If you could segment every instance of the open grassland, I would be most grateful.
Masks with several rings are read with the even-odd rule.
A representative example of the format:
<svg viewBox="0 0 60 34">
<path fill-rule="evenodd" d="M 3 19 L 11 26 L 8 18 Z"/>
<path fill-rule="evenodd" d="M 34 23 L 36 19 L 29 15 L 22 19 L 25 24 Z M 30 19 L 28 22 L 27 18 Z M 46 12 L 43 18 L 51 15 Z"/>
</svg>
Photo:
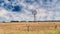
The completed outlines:
<svg viewBox="0 0 60 34">
<path fill-rule="evenodd" d="M 60 22 L 10 22 L 12 23 L 9 22 L 7 23 L 0 23 L 0 34 L 60 34 Z"/>
<path fill-rule="evenodd" d="M 0 34 L 60 34 L 60 31 L 58 29 L 57 31 L 53 30 L 48 30 L 50 31 L 28 31 L 30 32 L 24 31 L 16 31 L 12 32 L 14 31 L 10 32 L 12 31 L 6 32 L 8 31 L 4 32 L 0 32 Z"/>
</svg>

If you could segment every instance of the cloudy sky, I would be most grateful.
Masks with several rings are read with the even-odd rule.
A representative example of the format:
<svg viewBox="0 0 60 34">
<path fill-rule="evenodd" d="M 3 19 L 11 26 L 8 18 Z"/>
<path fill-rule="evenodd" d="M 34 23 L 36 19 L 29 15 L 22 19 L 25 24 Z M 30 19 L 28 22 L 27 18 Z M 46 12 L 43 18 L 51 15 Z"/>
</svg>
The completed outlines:
<svg viewBox="0 0 60 34">
<path fill-rule="evenodd" d="M 32 11 L 36 11 L 37 13 L 35 16 L 37 17 L 35 18 L 37 22 L 38 21 L 43 21 L 56 20 L 60 20 L 60 0 L 0 0 L 0 22 L 7 21 L 5 22 L 14 21 L 34 21 L 34 15 L 33 16 Z"/>
</svg>

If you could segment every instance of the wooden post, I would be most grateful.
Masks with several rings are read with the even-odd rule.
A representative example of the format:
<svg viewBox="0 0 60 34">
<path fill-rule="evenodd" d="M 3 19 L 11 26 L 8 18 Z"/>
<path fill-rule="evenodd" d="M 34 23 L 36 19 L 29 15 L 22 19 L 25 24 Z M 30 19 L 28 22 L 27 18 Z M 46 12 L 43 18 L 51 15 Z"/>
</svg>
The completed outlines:
<svg viewBox="0 0 60 34">
<path fill-rule="evenodd" d="M 26 24 L 27 28 L 28 33 L 29 31 L 29 26 L 30 25 Z"/>
<path fill-rule="evenodd" d="M 29 25 L 26 27 L 28 28 L 27 30 L 29 33 Z"/>
</svg>

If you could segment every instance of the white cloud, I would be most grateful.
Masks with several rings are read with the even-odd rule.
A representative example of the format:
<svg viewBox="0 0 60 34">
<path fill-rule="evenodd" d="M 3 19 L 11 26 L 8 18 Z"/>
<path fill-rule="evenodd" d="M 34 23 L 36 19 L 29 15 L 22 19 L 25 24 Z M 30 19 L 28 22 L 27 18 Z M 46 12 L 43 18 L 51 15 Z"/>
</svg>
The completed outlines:
<svg viewBox="0 0 60 34">
<path fill-rule="evenodd" d="M 0 16 L 2 16 L 8 13 L 7 12 L 5 9 L 1 9 L 0 12 Z"/>
<path fill-rule="evenodd" d="M 60 16 L 58 16 L 59 14 L 58 14 L 59 12 L 58 11 L 60 11 L 60 10 L 57 10 L 57 9 L 60 9 L 60 6 L 57 5 L 56 7 L 53 7 L 52 9 L 50 7 L 51 11 L 49 11 L 46 8 L 40 7 L 41 5 L 39 5 L 38 4 L 36 5 L 36 4 L 33 4 L 33 5 L 27 5 L 28 4 L 22 3 L 23 1 L 19 4 L 24 5 L 23 11 L 22 12 L 12 12 L 13 11 L 5 10 L 5 9 L 2 9 L 0 8 L 0 21 L 4 21 L 5 20 L 5 21 L 12 21 L 12 20 L 15 20 L 15 21 L 33 21 L 34 19 L 33 15 L 32 15 L 32 12 L 30 11 L 31 9 L 37 10 L 37 15 L 36 15 L 36 19 L 37 21 L 52 20 L 52 17 L 55 17 L 55 20 L 59 20 Z M 56 15 L 54 16 L 53 15 L 55 14 L 55 11 L 56 11 Z M 53 12 L 53 10 L 56 10 Z M 55 16 L 58 16 L 58 17 L 55 17 Z M 27 8 L 27 7 L 29 7 Z M 1 17 L 3 17 L 1 18 Z M 39 6 L 39 7 L 38 7 Z M 58 6 L 58 7 L 57 6 Z M 49 9 L 49 8 L 48 9 Z M 54 8 L 54 9 L 53 8 Z M 45 18 L 46 17 L 46 18 Z M 2 19 L 3 18 L 3 19 Z"/>
</svg>

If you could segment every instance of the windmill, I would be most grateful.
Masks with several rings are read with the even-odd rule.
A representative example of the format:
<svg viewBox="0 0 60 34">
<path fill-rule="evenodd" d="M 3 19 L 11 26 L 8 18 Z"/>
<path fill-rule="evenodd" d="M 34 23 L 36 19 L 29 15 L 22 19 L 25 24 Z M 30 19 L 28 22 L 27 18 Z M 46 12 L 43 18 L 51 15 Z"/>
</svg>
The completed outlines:
<svg viewBox="0 0 60 34">
<path fill-rule="evenodd" d="M 37 11 L 36 10 L 32 10 L 32 13 L 34 17 L 34 23 L 36 21 L 36 17 Z"/>
</svg>

